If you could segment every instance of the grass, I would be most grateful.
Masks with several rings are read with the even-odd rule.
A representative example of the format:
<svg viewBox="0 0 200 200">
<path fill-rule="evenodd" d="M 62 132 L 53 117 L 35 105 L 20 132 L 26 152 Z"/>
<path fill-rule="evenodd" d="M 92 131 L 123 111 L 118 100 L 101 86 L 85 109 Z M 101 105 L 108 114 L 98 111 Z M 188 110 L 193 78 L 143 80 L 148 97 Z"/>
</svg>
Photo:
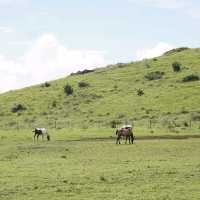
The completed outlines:
<svg viewBox="0 0 200 200">
<path fill-rule="evenodd" d="M 186 49 L 183 51 L 175 51 L 169 54 L 154 59 L 150 59 L 131 63 L 114 65 L 102 69 L 98 69 L 94 72 L 82 75 L 75 75 L 54 81 L 49 82 L 49 87 L 39 85 L 15 91 L 11 91 L 0 95 L 0 127 L 4 129 L 29 129 L 35 127 L 41 127 L 53 128 L 57 119 L 57 128 L 100 128 L 102 129 L 111 127 L 111 122 L 114 120 L 121 124 L 126 122 L 130 123 L 134 122 L 139 130 L 147 129 L 150 118 L 157 122 L 157 127 L 166 133 L 174 121 L 178 126 L 172 127 L 180 132 L 184 132 L 184 122 L 189 123 L 196 116 L 196 120 L 200 116 L 199 101 L 200 103 L 199 86 L 199 81 L 186 82 L 182 82 L 183 78 L 189 75 L 194 74 L 200 76 L 200 70 L 199 66 L 200 60 L 200 49 Z M 146 80 L 145 76 L 150 73 L 154 74 L 155 72 L 159 72 L 163 74 L 161 78 L 157 80 Z M 66 84 L 71 84 L 74 90 L 73 95 L 67 96 L 64 91 Z M 171 65 L 176 61 L 181 63 L 181 72 L 174 72 Z M 19 104 L 23 105 L 27 109 L 14 113 L 12 112 L 12 108 Z M 195 133 L 199 132 L 199 121 L 197 120 L 192 122 L 197 125 L 191 129 Z M 87 82 L 88 87 L 79 88 L 79 82 Z M 142 89 L 145 94 L 139 97 L 137 93 L 138 89 Z"/>
<path fill-rule="evenodd" d="M 178 140 L 169 140 L 137 141 L 132 145 L 115 145 L 115 140 L 96 140 L 90 141 L 84 140 L 84 131 L 81 135 L 82 130 L 72 131 L 66 130 L 52 131 L 52 142 L 40 141 L 37 143 L 32 142 L 32 134 L 25 130 L 19 133 L 12 131 L 0 132 L 0 169 L 1 173 L 0 186 L 0 200 L 19 200 L 24 199 L 28 200 L 39 199 L 57 200 L 68 199 L 72 200 L 79 199 L 121 199 L 125 200 L 134 199 L 139 200 L 143 199 L 148 200 L 169 200 L 198 199 L 200 195 L 200 156 L 200 139 Z M 96 137 L 97 133 L 90 130 L 87 136 Z M 103 135 L 108 136 L 107 131 L 103 130 Z M 79 142 L 72 139 L 81 139 Z"/>
</svg>

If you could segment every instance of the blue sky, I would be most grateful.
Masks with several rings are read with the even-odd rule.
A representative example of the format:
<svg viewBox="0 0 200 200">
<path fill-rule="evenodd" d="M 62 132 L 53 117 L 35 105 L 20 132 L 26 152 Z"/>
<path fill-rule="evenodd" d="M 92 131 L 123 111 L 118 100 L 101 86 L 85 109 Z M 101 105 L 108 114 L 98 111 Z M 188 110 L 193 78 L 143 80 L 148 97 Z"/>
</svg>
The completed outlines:
<svg viewBox="0 0 200 200">
<path fill-rule="evenodd" d="M 0 91 L 6 91 L 10 89 L 18 88 L 53 79 L 64 76 L 70 72 L 85 68 L 91 68 L 117 62 L 125 62 L 156 56 L 161 54 L 165 51 L 175 47 L 184 46 L 195 47 L 199 47 L 200 23 L 200 3 L 196 0 L 184 1 L 186 0 L 100 0 L 75 0 L 71 1 L 65 0 L 47 0 L 43 1 L 35 0 L 0 0 Z M 38 77 L 38 69 L 42 71 Z"/>
</svg>

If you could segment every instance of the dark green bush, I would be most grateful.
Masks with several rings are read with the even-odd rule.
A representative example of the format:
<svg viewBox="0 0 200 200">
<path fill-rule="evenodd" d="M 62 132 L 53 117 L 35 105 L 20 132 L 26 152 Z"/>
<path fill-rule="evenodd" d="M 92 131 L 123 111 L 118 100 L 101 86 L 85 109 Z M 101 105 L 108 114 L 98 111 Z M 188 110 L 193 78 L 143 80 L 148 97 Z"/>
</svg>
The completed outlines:
<svg viewBox="0 0 200 200">
<path fill-rule="evenodd" d="M 111 128 L 116 128 L 117 126 L 118 124 L 119 126 L 120 122 L 116 120 L 113 120 L 110 122 Z"/>
<path fill-rule="evenodd" d="M 181 70 L 181 64 L 178 62 L 173 62 L 172 65 L 173 71 L 176 72 L 180 72 Z"/>
<path fill-rule="evenodd" d="M 48 82 L 45 82 L 44 85 L 44 87 L 50 87 L 52 85 Z"/>
<path fill-rule="evenodd" d="M 78 83 L 78 86 L 81 88 L 85 87 L 89 87 L 89 83 L 82 81 Z"/>
<path fill-rule="evenodd" d="M 163 55 L 167 55 L 166 56 L 170 55 L 184 51 L 190 49 L 187 47 L 182 47 L 174 49 L 173 49 L 164 53 Z"/>
<path fill-rule="evenodd" d="M 21 112 L 22 111 L 26 110 L 26 107 L 21 104 L 16 104 L 11 108 L 13 109 L 11 109 L 13 113 Z"/>
<path fill-rule="evenodd" d="M 197 81 L 200 80 L 199 76 L 197 75 L 191 74 L 193 75 L 189 75 L 185 77 L 184 77 L 182 81 L 185 82 Z"/>
<path fill-rule="evenodd" d="M 52 102 L 52 107 L 57 107 L 57 102 L 55 101 Z"/>
<path fill-rule="evenodd" d="M 144 95 L 144 91 L 141 89 L 137 89 L 137 95 L 140 96 Z"/>
<path fill-rule="evenodd" d="M 146 75 L 145 78 L 146 79 L 151 81 L 152 80 L 157 80 L 162 78 L 165 73 L 164 72 L 156 71 L 155 72 L 151 72 Z"/>
<path fill-rule="evenodd" d="M 200 114 L 193 114 L 192 119 L 194 121 L 200 121 Z"/>
<path fill-rule="evenodd" d="M 68 95 L 72 95 L 73 93 L 73 89 L 71 85 L 67 84 L 64 88 L 64 92 Z"/>
</svg>

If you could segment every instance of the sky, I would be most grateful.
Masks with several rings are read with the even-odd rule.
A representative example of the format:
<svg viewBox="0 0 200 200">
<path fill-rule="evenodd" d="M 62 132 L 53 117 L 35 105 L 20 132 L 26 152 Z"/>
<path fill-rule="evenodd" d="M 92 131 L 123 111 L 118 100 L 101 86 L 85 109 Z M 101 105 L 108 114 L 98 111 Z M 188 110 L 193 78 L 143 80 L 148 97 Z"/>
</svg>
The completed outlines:
<svg viewBox="0 0 200 200">
<path fill-rule="evenodd" d="M 199 46 L 200 24 L 200 0 L 92 0 L 47 0 L 43 1 L 39 0 L 0 0 L 0 92 L 3 92 L 36 84 L 66 76 L 73 72 L 85 69 L 90 69 L 120 62 L 127 62 L 149 58 L 156 57 L 173 48 L 185 46 L 193 48 Z"/>
</svg>

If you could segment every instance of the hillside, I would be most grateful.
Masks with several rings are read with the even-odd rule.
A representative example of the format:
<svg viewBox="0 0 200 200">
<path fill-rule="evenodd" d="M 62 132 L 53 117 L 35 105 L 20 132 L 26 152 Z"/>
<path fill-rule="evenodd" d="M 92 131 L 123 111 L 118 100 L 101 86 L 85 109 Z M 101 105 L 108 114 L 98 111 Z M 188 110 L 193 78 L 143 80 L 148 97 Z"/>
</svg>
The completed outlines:
<svg viewBox="0 0 200 200">
<path fill-rule="evenodd" d="M 200 112 L 200 80 L 186 81 L 182 80 L 189 75 L 200 76 L 200 49 L 179 49 L 167 53 L 160 57 L 141 61 L 124 64 L 119 64 L 98 69 L 93 72 L 82 74 L 74 74 L 70 76 L 44 84 L 5 93 L 0 95 L 0 128 L 31 128 L 35 126 L 43 126 L 51 128 L 55 126 L 59 128 L 76 127 L 80 128 L 97 127 L 108 127 L 115 126 L 115 124 L 130 123 L 134 122 L 139 127 L 146 127 L 151 126 L 163 127 L 172 129 L 177 128 L 185 129 L 192 124 L 195 124 L 195 131 L 199 128 Z M 65 84 L 70 84 L 73 88 L 73 95 L 67 95 L 64 91 Z M 181 63 L 181 72 L 174 72 L 172 66 L 175 61 Z M 81 88 L 79 82 L 82 82 Z"/>
</svg>

